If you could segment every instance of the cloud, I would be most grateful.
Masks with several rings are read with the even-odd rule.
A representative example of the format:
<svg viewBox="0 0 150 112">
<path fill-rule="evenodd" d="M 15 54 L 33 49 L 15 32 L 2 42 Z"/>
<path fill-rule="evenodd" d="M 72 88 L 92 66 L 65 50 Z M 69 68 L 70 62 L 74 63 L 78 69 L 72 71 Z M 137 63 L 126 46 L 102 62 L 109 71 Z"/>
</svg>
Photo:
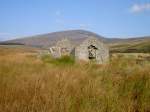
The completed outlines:
<svg viewBox="0 0 150 112">
<path fill-rule="evenodd" d="M 146 11 L 150 11 L 150 3 L 147 3 L 143 4 L 133 4 L 131 8 L 130 9 L 131 12 L 134 13 L 138 13 Z"/>
</svg>

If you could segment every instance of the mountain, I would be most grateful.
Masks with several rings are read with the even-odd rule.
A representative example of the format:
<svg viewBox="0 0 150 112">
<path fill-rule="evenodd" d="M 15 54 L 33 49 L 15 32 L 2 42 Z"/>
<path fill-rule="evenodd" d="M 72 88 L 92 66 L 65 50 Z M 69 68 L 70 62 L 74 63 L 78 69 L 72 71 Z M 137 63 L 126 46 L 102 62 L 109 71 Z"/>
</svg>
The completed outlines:
<svg viewBox="0 0 150 112">
<path fill-rule="evenodd" d="M 145 37 L 129 38 L 125 39 L 115 38 L 104 38 L 104 37 L 92 32 L 83 30 L 70 30 L 66 31 L 63 31 L 50 33 L 33 36 L 21 38 L 20 39 L 16 39 L 3 42 L 0 43 L 0 44 L 15 45 L 13 44 L 22 45 L 31 46 L 43 48 L 48 48 L 50 46 L 54 45 L 56 42 L 57 41 L 63 38 L 69 38 L 75 42 L 73 43 L 77 43 L 83 39 L 87 38 L 88 37 L 96 37 L 103 41 L 105 43 L 110 47 L 110 51 L 113 52 L 150 52 L 150 36 Z"/>
<path fill-rule="evenodd" d="M 3 43 L 16 44 L 14 43 L 18 44 L 22 44 L 31 46 L 42 47 L 46 48 L 50 46 L 54 45 L 55 42 L 63 38 L 68 38 L 72 39 L 72 40 L 77 42 L 81 40 L 82 39 L 89 37 L 92 37 L 90 36 L 94 37 L 101 38 L 99 39 L 105 40 L 105 38 L 94 33 L 89 31 L 79 30 L 70 30 L 68 31 L 64 31 L 56 32 L 45 34 L 39 35 L 28 37 L 17 39 L 3 42 Z"/>
</svg>

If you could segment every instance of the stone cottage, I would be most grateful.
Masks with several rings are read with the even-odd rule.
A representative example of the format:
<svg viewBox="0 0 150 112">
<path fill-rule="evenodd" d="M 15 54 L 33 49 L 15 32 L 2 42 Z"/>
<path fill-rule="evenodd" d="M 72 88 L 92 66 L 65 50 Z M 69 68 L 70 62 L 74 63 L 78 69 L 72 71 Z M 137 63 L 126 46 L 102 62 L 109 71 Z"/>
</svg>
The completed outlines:
<svg viewBox="0 0 150 112">
<path fill-rule="evenodd" d="M 64 39 L 63 39 L 59 41 L 56 42 L 55 46 L 50 47 L 50 51 L 51 55 L 55 58 L 59 58 L 63 56 L 67 56 L 65 55 L 70 56 L 71 53 L 74 48 L 73 45 L 72 45 L 70 40 L 66 38 Z"/>
<path fill-rule="evenodd" d="M 100 40 L 100 39 L 93 37 L 89 37 L 91 38 L 86 38 L 82 39 L 77 42 L 78 41 L 73 41 L 72 39 L 72 41 L 68 39 L 63 39 L 57 42 L 56 45 L 50 48 L 50 52 L 53 57 L 58 58 L 62 56 L 68 55 L 69 57 L 70 55 L 74 56 L 74 58 L 78 61 L 80 60 L 88 62 L 90 61 L 94 61 L 99 64 L 107 63 L 109 60 L 109 50 L 107 46 L 101 41 Z"/>
</svg>

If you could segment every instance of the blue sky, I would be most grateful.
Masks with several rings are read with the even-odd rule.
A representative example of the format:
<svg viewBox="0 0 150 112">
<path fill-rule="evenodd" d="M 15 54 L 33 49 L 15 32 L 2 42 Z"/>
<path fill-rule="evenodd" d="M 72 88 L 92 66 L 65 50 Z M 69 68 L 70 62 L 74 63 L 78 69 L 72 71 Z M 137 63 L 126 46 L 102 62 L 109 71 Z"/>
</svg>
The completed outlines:
<svg viewBox="0 0 150 112">
<path fill-rule="evenodd" d="M 114 37 L 121 38 L 139 36 L 145 36 L 150 35 L 150 0 L 0 0 L 0 41 L 9 39 L 18 38 L 26 36 L 46 33 L 64 30 L 79 29 L 83 29 L 92 31 L 106 37 Z"/>
</svg>

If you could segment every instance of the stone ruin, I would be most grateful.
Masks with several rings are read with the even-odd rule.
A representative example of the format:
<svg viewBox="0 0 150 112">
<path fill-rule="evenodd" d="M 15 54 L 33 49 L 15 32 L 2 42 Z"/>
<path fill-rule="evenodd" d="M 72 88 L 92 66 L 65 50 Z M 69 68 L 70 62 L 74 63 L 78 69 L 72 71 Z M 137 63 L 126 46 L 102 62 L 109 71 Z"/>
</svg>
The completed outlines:
<svg viewBox="0 0 150 112">
<path fill-rule="evenodd" d="M 100 39 L 93 37 L 89 38 L 86 38 L 79 41 L 75 43 L 75 42 L 70 40 L 66 38 L 56 42 L 56 44 L 54 46 L 50 47 L 50 52 L 51 56 L 53 56 L 55 58 L 59 58 L 63 56 L 72 56 L 74 57 L 76 61 L 84 61 L 88 62 L 93 61 L 97 63 L 98 64 L 103 64 L 108 62 L 109 60 L 109 50 L 107 46 L 101 41 L 100 40 Z"/>
</svg>

